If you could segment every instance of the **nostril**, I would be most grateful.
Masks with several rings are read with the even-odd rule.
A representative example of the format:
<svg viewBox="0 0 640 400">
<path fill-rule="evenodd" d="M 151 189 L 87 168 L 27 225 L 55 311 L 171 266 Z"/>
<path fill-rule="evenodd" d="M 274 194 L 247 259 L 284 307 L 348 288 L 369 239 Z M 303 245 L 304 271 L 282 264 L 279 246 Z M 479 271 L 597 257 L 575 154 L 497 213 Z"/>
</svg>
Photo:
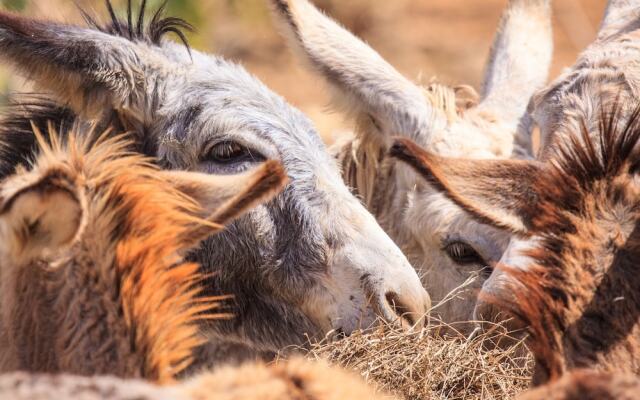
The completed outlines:
<svg viewBox="0 0 640 400">
<path fill-rule="evenodd" d="M 415 311 L 408 305 L 403 302 L 398 294 L 394 292 L 387 292 L 385 295 L 385 299 L 395 314 L 400 318 L 403 323 L 407 323 L 411 327 L 417 324 L 421 316 L 415 314 Z"/>
</svg>

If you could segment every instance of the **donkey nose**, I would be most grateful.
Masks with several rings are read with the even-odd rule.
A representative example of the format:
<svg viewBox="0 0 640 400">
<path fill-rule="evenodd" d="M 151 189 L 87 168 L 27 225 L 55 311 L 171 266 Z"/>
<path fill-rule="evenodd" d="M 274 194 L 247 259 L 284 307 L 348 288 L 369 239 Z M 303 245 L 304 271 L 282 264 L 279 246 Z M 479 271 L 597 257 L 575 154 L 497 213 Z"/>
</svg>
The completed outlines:
<svg viewBox="0 0 640 400">
<path fill-rule="evenodd" d="M 526 325 L 523 321 L 496 304 L 489 301 L 478 300 L 474 309 L 474 319 L 477 325 L 483 332 L 494 331 L 499 327 L 500 328 L 497 332 L 501 331 L 506 333 L 506 335 L 500 335 L 493 339 L 495 345 L 499 347 L 508 346 L 515 343 L 522 338 L 526 330 Z"/>
<path fill-rule="evenodd" d="M 417 291 L 387 291 L 384 295 L 382 308 L 385 315 L 390 322 L 397 323 L 405 330 L 410 331 L 424 327 L 428 319 L 428 313 L 431 307 L 431 300 L 426 290 Z"/>
</svg>

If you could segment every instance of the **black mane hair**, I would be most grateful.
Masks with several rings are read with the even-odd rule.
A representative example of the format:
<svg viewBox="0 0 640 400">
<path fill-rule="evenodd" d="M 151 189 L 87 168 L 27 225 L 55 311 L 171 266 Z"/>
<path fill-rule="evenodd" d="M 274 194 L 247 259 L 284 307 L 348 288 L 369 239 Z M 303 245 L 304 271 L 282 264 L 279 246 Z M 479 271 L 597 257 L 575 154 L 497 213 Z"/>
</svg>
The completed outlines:
<svg viewBox="0 0 640 400">
<path fill-rule="evenodd" d="M 111 0 L 104 1 L 110 17 L 110 22 L 105 25 L 99 23 L 85 11 L 80 9 L 83 17 L 89 26 L 102 32 L 121 37 L 134 41 L 144 41 L 151 44 L 160 45 L 162 40 L 165 35 L 171 33 L 175 34 L 190 52 L 190 47 L 184 31 L 194 32 L 194 27 L 186 21 L 177 17 L 163 17 L 169 0 L 165 0 L 152 16 L 151 20 L 147 25 L 145 20 L 147 4 L 147 0 L 142 0 L 139 8 L 137 20 L 134 22 L 132 0 L 127 0 L 127 17 L 126 21 L 122 21 L 117 15 L 112 4 Z"/>
<path fill-rule="evenodd" d="M 600 111 L 599 123 L 595 132 L 590 132 L 585 120 L 581 123 L 580 130 L 555 149 L 548 161 L 551 165 L 546 169 L 548 173 L 540 174 L 534 185 L 538 192 L 539 202 L 531 205 L 530 215 L 538 216 L 532 220 L 532 229 L 541 232 L 563 232 L 575 229 L 566 213 L 580 215 L 583 211 L 584 195 L 593 192 L 595 183 L 605 180 L 610 180 L 624 173 L 637 174 L 640 170 L 640 105 L 625 113 L 622 104 L 616 104 L 610 109 Z"/>
</svg>

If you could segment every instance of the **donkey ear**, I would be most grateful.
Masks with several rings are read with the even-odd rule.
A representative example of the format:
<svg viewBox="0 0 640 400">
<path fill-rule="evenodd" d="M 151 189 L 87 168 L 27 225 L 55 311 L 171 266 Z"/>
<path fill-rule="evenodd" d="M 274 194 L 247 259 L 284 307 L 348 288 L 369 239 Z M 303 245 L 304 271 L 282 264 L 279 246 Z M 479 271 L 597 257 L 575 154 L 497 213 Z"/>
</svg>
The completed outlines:
<svg viewBox="0 0 640 400">
<path fill-rule="evenodd" d="M 283 167 L 279 162 L 270 159 L 255 169 L 242 174 L 234 175 L 213 175 L 201 173 L 178 171 L 161 171 L 182 193 L 198 202 L 205 214 L 197 217 L 205 218 L 212 223 L 222 226 L 230 222 L 252 208 L 271 199 L 282 190 L 288 179 Z"/>
<path fill-rule="evenodd" d="M 53 250 L 70 243 L 79 230 L 83 213 L 79 198 L 70 179 L 65 176 L 64 172 L 57 170 L 51 170 L 45 175 L 30 173 L 9 178 L 5 180 L 0 191 L 0 235 L 5 254 L 15 260 L 21 260 L 25 261 L 39 256 L 46 250 Z"/>
<path fill-rule="evenodd" d="M 637 1 L 621 0 L 608 0 L 603 19 L 598 34 L 598 40 L 606 39 L 609 36 L 633 31 L 638 29 L 640 25 L 640 21 L 638 18 L 638 6 L 640 5 Z"/>
<path fill-rule="evenodd" d="M 478 108 L 500 119 L 502 123 L 508 124 L 514 132 L 517 128 L 520 120 L 526 112 L 529 100 L 534 93 L 546 83 L 550 66 L 553 46 L 551 12 L 550 0 L 510 0 L 501 18 L 492 46 L 482 88 L 482 98 Z"/>
<path fill-rule="evenodd" d="M 84 109 L 97 110 L 106 104 L 117 107 L 125 104 L 136 86 L 142 84 L 142 68 L 134 50 L 135 44 L 125 39 L 90 29 L 50 22 L 44 22 L 26 18 L 6 12 L 0 12 L 0 57 L 15 67 L 18 72 L 33 80 L 38 86 L 51 92 L 77 111 Z"/>
<path fill-rule="evenodd" d="M 481 222 L 519 234 L 527 235 L 530 218 L 530 205 L 534 203 L 537 195 L 533 189 L 533 180 L 540 169 L 539 162 L 518 160 L 470 160 L 449 158 L 437 156 L 424 150 L 408 139 L 397 139 L 390 150 L 390 155 L 408 164 L 433 187 Z"/>
<path fill-rule="evenodd" d="M 436 118 L 443 117 L 429 106 L 421 89 L 405 78 L 382 58 L 377 52 L 326 16 L 306 0 L 270 0 L 275 18 L 280 22 L 291 47 L 302 59 L 307 61 L 308 66 L 323 76 L 338 93 L 339 103 L 345 103 L 349 111 L 355 110 L 357 116 L 371 118 L 375 128 L 390 138 L 390 134 L 402 134 L 419 141 L 426 134 Z"/>
</svg>

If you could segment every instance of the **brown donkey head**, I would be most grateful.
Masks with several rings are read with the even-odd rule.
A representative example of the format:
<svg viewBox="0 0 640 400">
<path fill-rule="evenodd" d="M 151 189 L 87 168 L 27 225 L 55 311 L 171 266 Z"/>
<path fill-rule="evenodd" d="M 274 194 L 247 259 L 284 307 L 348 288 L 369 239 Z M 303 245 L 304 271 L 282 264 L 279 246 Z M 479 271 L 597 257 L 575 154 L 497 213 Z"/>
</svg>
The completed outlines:
<svg viewBox="0 0 640 400">
<path fill-rule="evenodd" d="M 435 187 L 479 220 L 513 232 L 513 238 L 496 271 L 483 287 L 476 317 L 485 318 L 484 311 L 499 309 L 523 322 L 530 334 L 530 346 L 536 358 L 536 383 L 558 378 L 564 371 L 579 367 L 592 367 L 640 372 L 640 365 L 635 361 L 640 350 L 640 292 L 640 276 L 635 268 L 640 252 L 639 206 L 640 188 L 638 181 L 640 124 L 639 109 L 626 121 L 619 118 L 618 107 L 609 112 L 604 112 L 597 132 L 589 132 L 586 125 L 546 163 L 515 161 L 467 161 L 437 157 L 404 140 L 397 141 L 391 152 L 394 156 L 410 164 Z"/>
<path fill-rule="evenodd" d="M 187 251 L 253 206 L 271 198 L 283 187 L 287 178 L 280 164 L 270 160 L 248 173 L 224 176 L 178 171 L 162 171 L 152 166 L 149 159 L 126 152 L 130 144 L 119 137 L 86 139 L 72 135 L 62 144 L 54 133 L 47 141 L 37 133 L 40 152 L 30 169 L 21 168 L 0 183 L 0 247 L 3 259 L 0 269 L 2 301 L 2 326 L 11 354 L 2 358 L 11 361 L 11 367 L 35 371 L 87 374 L 112 374 L 125 377 L 142 377 L 166 383 L 191 363 L 193 350 L 203 343 L 197 321 L 217 317 L 213 309 L 220 298 L 202 297 L 201 290 L 202 275 L 197 264 L 185 262 L 182 257 Z"/>
</svg>

